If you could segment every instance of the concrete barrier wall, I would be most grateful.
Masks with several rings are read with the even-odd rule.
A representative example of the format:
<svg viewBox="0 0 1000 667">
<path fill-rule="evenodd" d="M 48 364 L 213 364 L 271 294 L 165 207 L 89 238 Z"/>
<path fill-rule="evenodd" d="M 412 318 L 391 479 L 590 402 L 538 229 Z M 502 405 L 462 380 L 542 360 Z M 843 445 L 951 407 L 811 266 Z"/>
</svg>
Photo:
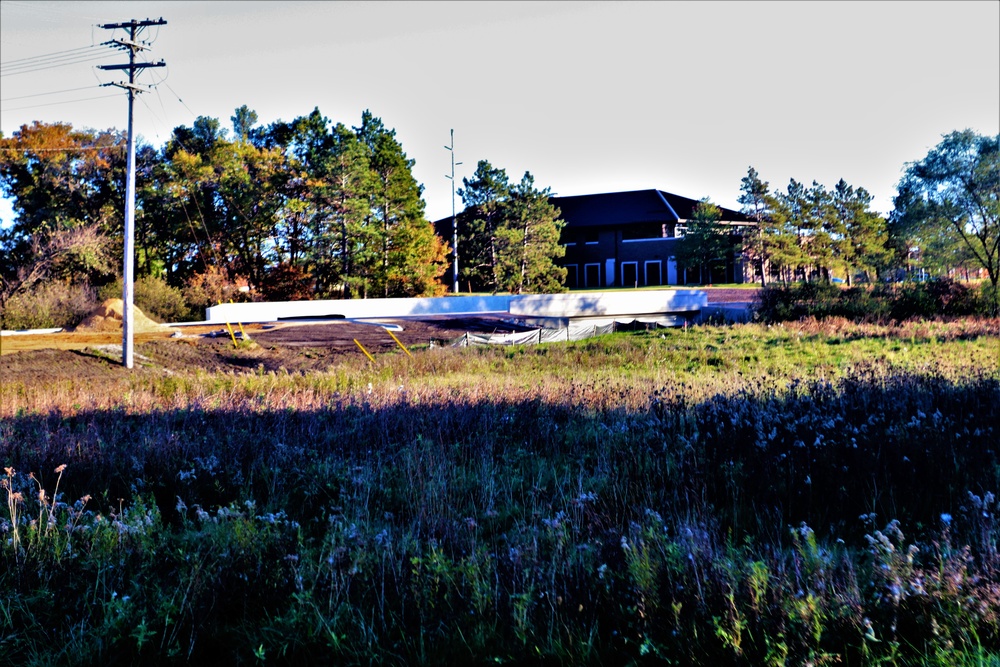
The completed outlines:
<svg viewBox="0 0 1000 667">
<path fill-rule="evenodd" d="M 322 317 L 341 317 L 353 319 L 378 318 L 431 315 L 453 315 L 495 313 L 508 313 L 511 295 L 494 296 L 466 296 L 427 298 L 394 298 L 298 301 L 220 304 L 207 309 L 206 320 L 212 323 L 239 322 L 273 322 L 283 318 Z"/>
<path fill-rule="evenodd" d="M 210 323 L 241 322 L 272 322 L 286 318 L 338 318 L 359 319 L 405 317 L 428 315 L 508 314 L 521 317 L 573 317 L 639 315 L 699 311 L 707 305 L 707 295 L 704 291 L 686 290 L 651 290 L 638 292 L 595 292 L 540 295 L 455 296 L 431 298 L 400 298 L 299 301 L 222 304 L 207 308 L 206 321 Z"/>
<path fill-rule="evenodd" d="M 699 311 L 707 304 L 707 293 L 703 291 L 685 290 L 655 290 L 657 291 L 571 293 L 544 295 L 526 295 L 514 298 L 510 305 L 510 315 L 529 317 L 580 317 L 636 315 Z"/>
</svg>

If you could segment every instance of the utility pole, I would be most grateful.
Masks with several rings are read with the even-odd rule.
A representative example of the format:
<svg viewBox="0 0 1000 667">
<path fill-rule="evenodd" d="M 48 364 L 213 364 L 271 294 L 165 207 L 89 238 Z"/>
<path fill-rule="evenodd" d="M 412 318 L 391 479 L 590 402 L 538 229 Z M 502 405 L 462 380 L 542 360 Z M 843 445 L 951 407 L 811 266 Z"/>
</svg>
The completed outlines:
<svg viewBox="0 0 1000 667">
<path fill-rule="evenodd" d="M 460 162 L 456 163 L 454 153 L 454 130 L 451 128 L 451 145 L 444 148 L 451 152 L 451 174 L 445 176 L 451 180 L 452 188 L 452 227 L 453 235 L 452 239 L 453 251 L 453 292 L 458 295 L 459 291 L 458 252 L 457 220 L 455 210 L 455 166 L 463 164 Z"/>
<path fill-rule="evenodd" d="M 102 85 L 119 87 L 125 89 L 128 95 L 127 172 L 125 210 L 123 286 L 123 327 L 122 364 L 129 369 L 133 368 L 134 328 L 133 307 L 134 285 L 134 222 L 135 188 L 135 148 L 133 130 L 133 108 L 135 94 L 147 90 L 135 84 L 136 73 L 146 68 L 166 66 L 163 61 L 156 63 L 146 63 L 136 62 L 137 51 L 148 50 L 148 46 L 137 41 L 138 34 L 147 27 L 165 25 L 166 21 L 161 18 L 156 20 L 147 19 L 142 21 L 132 20 L 128 22 L 99 25 L 103 29 L 125 29 L 129 35 L 127 39 L 114 39 L 104 44 L 128 50 L 129 56 L 129 64 L 97 66 L 103 70 L 128 70 L 128 82 L 117 82 Z"/>
</svg>

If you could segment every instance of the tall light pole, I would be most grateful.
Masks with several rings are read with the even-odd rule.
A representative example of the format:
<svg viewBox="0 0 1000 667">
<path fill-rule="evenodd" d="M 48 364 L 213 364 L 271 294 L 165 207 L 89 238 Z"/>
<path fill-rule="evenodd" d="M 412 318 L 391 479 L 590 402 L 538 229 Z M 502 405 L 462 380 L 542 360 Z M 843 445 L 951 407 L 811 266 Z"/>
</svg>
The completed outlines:
<svg viewBox="0 0 1000 667">
<path fill-rule="evenodd" d="M 149 67 L 162 67 L 166 65 L 162 60 L 157 63 L 137 63 L 134 58 L 139 50 L 147 50 L 149 47 L 136 41 L 138 34 L 144 27 L 165 25 L 166 21 L 161 18 L 157 20 L 132 21 L 98 26 L 104 29 L 126 29 L 129 35 L 127 39 L 110 40 L 107 44 L 127 49 L 129 53 L 129 64 L 97 66 L 103 70 L 128 70 L 129 79 L 127 83 L 121 82 L 105 84 L 125 89 L 128 95 L 127 172 L 125 210 L 123 285 L 123 324 L 122 363 L 126 368 L 133 369 L 134 328 L 133 324 L 134 264 L 134 211 L 135 189 L 135 148 L 133 130 L 133 110 L 135 93 L 145 91 L 134 83 L 136 72 Z"/>
<path fill-rule="evenodd" d="M 459 279 L 457 219 L 455 209 L 455 166 L 463 164 L 460 162 L 455 163 L 454 148 L 454 131 L 452 128 L 450 132 L 451 140 L 451 145 L 444 148 L 451 152 L 451 174 L 445 176 L 451 180 L 452 188 L 452 230 L 453 234 L 452 238 L 453 254 L 453 293 L 459 294 Z"/>
</svg>

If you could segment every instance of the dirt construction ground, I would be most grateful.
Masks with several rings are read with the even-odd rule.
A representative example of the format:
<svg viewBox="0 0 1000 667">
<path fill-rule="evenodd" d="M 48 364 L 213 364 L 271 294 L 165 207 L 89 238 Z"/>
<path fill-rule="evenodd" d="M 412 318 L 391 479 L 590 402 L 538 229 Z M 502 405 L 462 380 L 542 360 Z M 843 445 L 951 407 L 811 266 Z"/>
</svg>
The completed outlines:
<svg viewBox="0 0 1000 667">
<path fill-rule="evenodd" d="M 398 344 L 385 328 L 372 324 L 344 320 L 313 323 L 233 324 L 233 331 L 238 340 L 245 334 L 253 343 L 238 350 L 225 326 L 201 325 L 167 327 L 154 331 L 140 331 L 134 334 L 135 367 L 163 368 L 178 372 L 197 370 L 220 371 L 287 370 L 293 372 L 328 369 L 342 355 L 363 355 L 356 341 L 373 355 L 398 349 Z M 0 383 L 19 382 L 34 385 L 62 379 L 80 379 L 120 372 L 122 337 L 119 323 L 117 330 L 83 330 L 45 334 L 3 336 L 0 340 Z M 392 333 L 406 347 L 426 346 L 433 341 L 449 341 L 467 332 L 502 333 L 524 329 L 495 317 L 459 317 L 380 319 L 380 323 L 400 325 L 401 329 Z M 754 293 L 745 289 L 723 290 L 709 290 L 709 302 L 748 301 Z"/>
</svg>

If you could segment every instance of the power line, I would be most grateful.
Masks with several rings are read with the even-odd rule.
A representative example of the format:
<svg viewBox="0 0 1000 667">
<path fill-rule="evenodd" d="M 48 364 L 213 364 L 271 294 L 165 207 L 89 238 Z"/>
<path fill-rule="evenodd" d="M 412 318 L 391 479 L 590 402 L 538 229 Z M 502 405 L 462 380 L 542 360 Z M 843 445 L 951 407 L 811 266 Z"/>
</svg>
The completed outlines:
<svg viewBox="0 0 1000 667">
<path fill-rule="evenodd" d="M 197 117 L 197 114 L 190 109 L 186 104 L 172 88 L 167 84 L 166 84 L 164 79 L 164 85 L 173 93 L 178 100 L 193 116 Z"/>
<path fill-rule="evenodd" d="M 68 100 L 59 102 L 55 102 L 37 105 L 31 105 L 19 107 L 12 107 L 0 109 L 0 111 L 9 111 L 31 109 L 72 103 L 113 97 L 117 97 L 116 93 L 111 95 L 104 95 L 85 98 L 80 98 L 73 100 Z"/>
<path fill-rule="evenodd" d="M 8 62 L 0 64 L 0 71 L 6 71 L 36 69 L 90 59 L 97 57 L 104 57 L 97 53 L 90 51 L 97 46 L 87 48 L 87 52 L 75 53 L 71 53 L 40 59 L 15 62 Z"/>
<path fill-rule="evenodd" d="M 97 45 L 88 45 L 90 46 L 81 47 L 48 53 L 34 56 L 11 60 L 0 63 L 0 67 L 6 67 L 15 65 L 23 62 L 37 60 L 44 60 L 51 59 L 57 56 L 66 57 L 62 55 L 97 48 Z"/>
<path fill-rule="evenodd" d="M 24 71 L 33 71 L 82 62 L 103 58 L 104 56 L 100 54 L 90 53 L 80 53 L 82 54 L 69 55 L 44 61 L 32 62 L 14 65 L 6 65 L 0 66 L 0 72 L 10 73 Z"/>
<path fill-rule="evenodd" d="M 0 147 L 0 151 L 17 152 L 45 153 L 50 152 L 78 152 L 94 150 L 117 150 L 127 147 L 123 144 L 113 144 L 106 146 L 89 146 L 56 148 L 42 148 L 20 147 Z"/>
<path fill-rule="evenodd" d="M 101 60 L 105 56 L 98 55 L 94 55 L 56 64 L 52 64 L 47 66 L 36 67 L 31 69 L 23 69 L 19 71 L 0 73 L 0 77 L 5 77 L 36 72 L 51 69 Z"/>
<path fill-rule="evenodd" d="M 95 86 L 86 86 L 82 87 L 74 88 L 57 91 L 14 97 L 4 98 L 0 98 L 0 102 L 6 101 L 10 101 L 35 97 L 53 95 L 59 94 L 67 92 L 71 92 L 93 88 Z"/>
</svg>

